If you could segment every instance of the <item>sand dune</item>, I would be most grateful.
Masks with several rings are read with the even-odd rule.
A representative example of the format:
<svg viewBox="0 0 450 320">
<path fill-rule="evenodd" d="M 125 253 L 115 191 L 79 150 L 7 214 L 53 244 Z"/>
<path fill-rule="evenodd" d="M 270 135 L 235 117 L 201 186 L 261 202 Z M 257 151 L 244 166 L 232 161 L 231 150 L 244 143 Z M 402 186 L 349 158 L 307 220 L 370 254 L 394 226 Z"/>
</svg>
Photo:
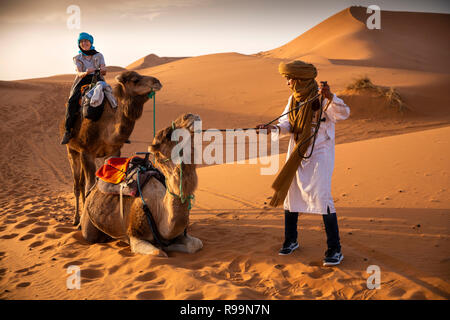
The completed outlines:
<svg viewBox="0 0 450 320">
<path fill-rule="evenodd" d="M 300 216 L 300 249 L 287 258 L 276 255 L 283 238 L 282 209 L 269 208 L 267 204 L 272 192 L 270 186 L 275 176 L 260 175 L 261 165 L 246 164 L 204 165 L 199 168 L 199 186 L 188 232 L 203 240 L 204 248 L 194 255 L 174 253 L 168 259 L 134 255 L 126 244 L 118 241 L 102 244 L 89 245 L 71 224 L 73 204 L 72 179 L 65 148 L 60 145 L 58 125 L 64 116 L 65 104 L 74 75 L 65 75 L 17 81 L 0 81 L 2 120 L 0 146 L 0 299 L 366 299 L 449 299 L 449 192 L 450 96 L 446 87 L 450 79 L 446 57 L 448 44 L 441 42 L 448 29 L 448 15 L 393 12 L 382 12 L 382 30 L 372 32 L 364 27 L 364 10 L 351 7 L 336 14 L 284 46 L 258 55 L 225 53 L 186 58 L 157 65 L 147 64 L 152 54 L 127 67 L 142 74 L 156 76 L 164 86 L 156 96 L 157 131 L 183 112 L 199 113 L 203 120 L 203 128 L 247 128 L 271 120 L 282 112 L 290 92 L 277 70 L 279 62 L 300 57 L 315 63 L 319 71 L 318 80 L 327 80 L 334 92 L 341 93 L 352 109 L 352 117 L 336 126 L 336 163 L 332 190 L 336 202 L 345 257 L 344 264 L 335 268 L 323 268 L 320 262 L 326 246 L 321 217 L 308 215 Z M 356 78 L 366 76 L 377 85 L 396 88 L 405 101 L 409 111 L 403 114 L 388 109 L 379 98 L 363 92 L 351 95 L 343 89 Z M 146 149 L 153 136 L 153 101 L 148 101 L 131 137 L 132 143 L 122 149 L 124 157 Z M 80 265 L 82 279 L 81 290 L 66 290 L 67 269 L 69 265 Z M 379 265 L 382 272 L 381 290 L 369 290 L 366 285 L 368 265 Z M 122 69 L 118 67 L 110 70 L 105 80 L 114 85 L 114 78 Z M 280 144 L 280 166 L 284 162 L 287 140 Z"/>
<path fill-rule="evenodd" d="M 381 29 L 369 30 L 366 25 L 366 21 L 371 14 L 367 14 L 365 7 L 350 7 L 332 16 L 290 42 L 278 48 L 261 53 L 262 56 L 287 59 L 297 59 L 313 54 L 330 60 L 333 64 L 395 68 L 423 71 L 430 71 L 446 73 L 449 68 L 448 52 L 450 51 L 450 43 L 441 40 L 450 30 L 450 21 L 447 14 L 402 12 L 381 11 Z"/>
<path fill-rule="evenodd" d="M 152 67 L 163 64 L 182 59 L 185 57 L 160 57 L 154 54 L 150 54 L 132 63 L 126 67 L 126 69 L 131 70 L 137 70 Z"/>
</svg>

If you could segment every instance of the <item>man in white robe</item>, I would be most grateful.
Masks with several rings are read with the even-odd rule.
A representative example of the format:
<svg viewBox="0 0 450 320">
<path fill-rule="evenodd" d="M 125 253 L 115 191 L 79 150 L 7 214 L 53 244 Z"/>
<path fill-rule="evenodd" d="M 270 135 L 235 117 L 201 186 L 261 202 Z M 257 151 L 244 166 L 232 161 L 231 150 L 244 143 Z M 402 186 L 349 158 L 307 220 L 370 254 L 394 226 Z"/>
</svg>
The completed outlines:
<svg viewBox="0 0 450 320">
<path fill-rule="evenodd" d="M 301 164 L 298 168 L 284 200 L 285 220 L 285 240 L 278 254 L 286 255 L 291 253 L 299 247 L 297 239 L 298 235 L 297 230 L 298 213 L 322 214 L 327 236 L 327 249 L 323 263 L 326 266 L 337 265 L 342 261 L 343 257 L 341 250 L 336 212 L 331 192 L 331 180 L 334 167 L 335 147 L 335 122 L 349 118 L 350 109 L 343 101 L 330 91 L 329 87 L 326 83 L 321 85 L 318 92 L 322 97 L 322 114 L 315 142 L 311 142 L 304 156 L 309 158 L 301 160 Z M 288 159 L 297 144 L 294 137 L 288 115 L 293 97 L 293 94 L 289 99 L 286 107 L 277 125 L 260 125 L 259 128 L 278 129 L 279 137 L 290 135 L 290 140 L 286 159 Z M 293 90 L 295 79 L 287 75 L 287 84 Z M 321 112 L 317 109 L 316 114 Z M 315 132 L 313 128 L 311 135 Z"/>
</svg>

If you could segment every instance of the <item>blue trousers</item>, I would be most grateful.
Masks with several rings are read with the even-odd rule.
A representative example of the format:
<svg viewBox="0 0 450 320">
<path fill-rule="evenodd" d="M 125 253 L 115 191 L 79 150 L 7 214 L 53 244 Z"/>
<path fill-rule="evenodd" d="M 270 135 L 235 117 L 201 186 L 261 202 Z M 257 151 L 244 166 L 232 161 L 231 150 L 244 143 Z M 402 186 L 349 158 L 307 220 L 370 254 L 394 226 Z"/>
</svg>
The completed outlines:
<svg viewBox="0 0 450 320">
<path fill-rule="evenodd" d="M 325 228 L 327 239 L 327 243 L 328 249 L 331 249 L 339 251 L 341 250 L 340 242 L 339 231 L 336 213 L 330 213 L 329 207 L 327 209 L 327 215 L 322 215 L 323 221 Z M 288 243 L 296 242 L 298 237 L 297 227 L 298 217 L 298 212 L 291 212 L 285 209 L 285 242 L 290 242 Z"/>
</svg>

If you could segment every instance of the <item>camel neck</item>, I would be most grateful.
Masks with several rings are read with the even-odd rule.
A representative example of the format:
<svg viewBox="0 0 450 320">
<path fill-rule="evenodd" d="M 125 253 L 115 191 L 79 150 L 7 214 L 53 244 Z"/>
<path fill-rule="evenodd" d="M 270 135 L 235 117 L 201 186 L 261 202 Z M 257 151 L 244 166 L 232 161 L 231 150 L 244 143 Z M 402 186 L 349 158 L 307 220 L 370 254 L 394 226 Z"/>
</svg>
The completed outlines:
<svg viewBox="0 0 450 320">
<path fill-rule="evenodd" d="M 197 184 L 197 177 L 195 169 L 195 164 L 183 164 L 176 166 L 171 175 L 167 177 L 168 191 L 167 191 L 171 196 L 178 197 L 183 204 L 188 197 L 193 195 Z"/>
<path fill-rule="evenodd" d="M 159 220 L 158 227 L 163 238 L 167 239 L 171 239 L 177 236 L 183 232 L 189 220 L 189 198 L 184 201 L 180 198 L 180 180 L 183 194 L 186 198 L 194 193 L 197 183 L 197 177 L 195 169 L 195 165 L 187 165 L 183 164 L 183 175 L 181 180 L 180 175 L 179 166 L 170 170 L 165 165 L 162 169 L 166 176 L 166 186 L 167 190 L 163 202 L 167 213 L 163 218 Z"/>
<path fill-rule="evenodd" d="M 125 140 L 129 138 L 134 128 L 136 120 L 140 118 L 142 114 L 144 101 L 143 99 L 139 99 L 131 98 L 132 99 L 121 100 L 119 103 L 119 109 L 117 115 L 117 124 L 118 124 L 115 128 L 115 134 L 117 137 Z"/>
</svg>

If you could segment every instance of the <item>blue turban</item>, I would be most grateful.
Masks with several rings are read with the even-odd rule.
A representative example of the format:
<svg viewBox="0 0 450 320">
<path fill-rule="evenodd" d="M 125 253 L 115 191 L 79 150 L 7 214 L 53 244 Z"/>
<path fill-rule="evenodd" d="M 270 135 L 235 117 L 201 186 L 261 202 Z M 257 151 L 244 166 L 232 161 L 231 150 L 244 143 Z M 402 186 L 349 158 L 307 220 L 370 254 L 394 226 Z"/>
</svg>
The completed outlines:
<svg viewBox="0 0 450 320">
<path fill-rule="evenodd" d="M 91 46 L 90 50 L 95 50 L 95 47 L 93 45 L 94 40 L 92 35 L 89 34 L 85 32 L 83 32 L 79 34 L 78 40 L 78 44 L 79 44 L 81 40 L 85 39 L 91 42 Z M 82 53 L 81 49 L 79 52 Z"/>
</svg>

